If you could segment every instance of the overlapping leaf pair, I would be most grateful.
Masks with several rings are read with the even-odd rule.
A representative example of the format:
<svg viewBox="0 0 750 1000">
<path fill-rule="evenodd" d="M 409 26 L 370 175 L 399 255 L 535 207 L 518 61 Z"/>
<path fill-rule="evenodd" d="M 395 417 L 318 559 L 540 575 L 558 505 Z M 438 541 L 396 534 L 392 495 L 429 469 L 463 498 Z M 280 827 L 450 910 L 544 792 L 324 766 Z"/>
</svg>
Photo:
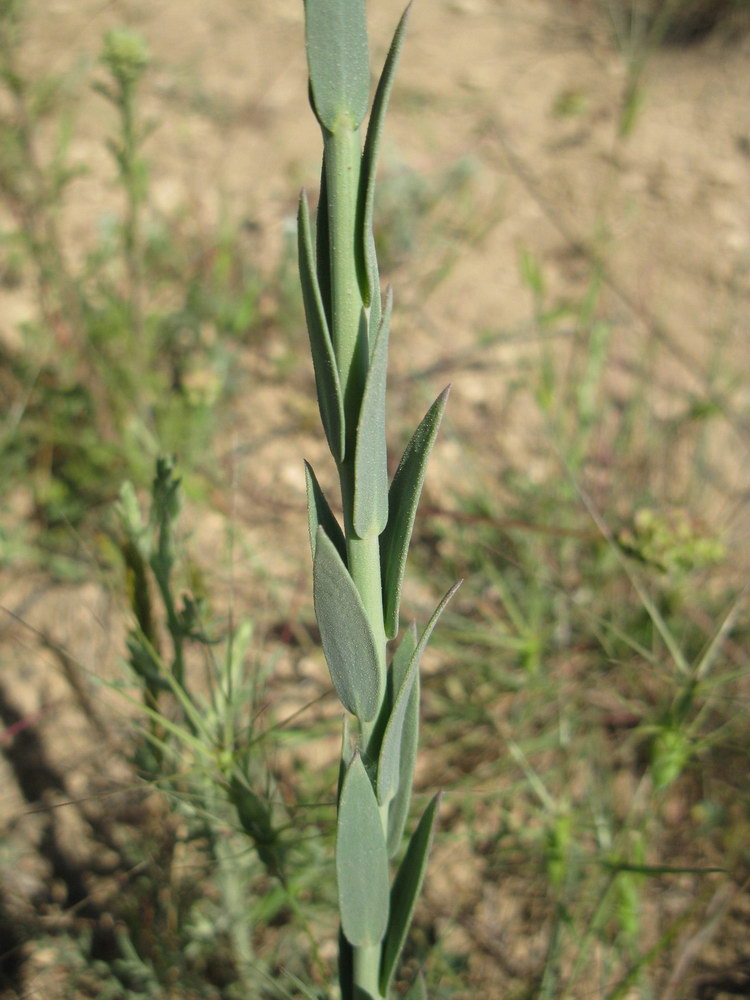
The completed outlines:
<svg viewBox="0 0 750 1000">
<path fill-rule="evenodd" d="M 415 431 L 389 486 L 386 444 L 386 383 L 392 300 L 390 289 L 382 302 L 372 223 L 378 147 L 409 11 L 409 7 L 398 25 L 374 98 L 363 146 L 359 134 L 367 112 L 370 85 L 365 0 L 304 0 L 311 103 L 324 135 L 323 169 L 314 240 L 306 197 L 300 199 L 298 222 L 299 266 L 321 418 L 341 484 L 343 526 L 338 522 L 310 465 L 306 466 L 315 609 L 333 685 L 345 709 L 358 720 L 356 734 L 345 723 L 338 805 L 336 862 L 341 925 L 339 973 L 343 1000 L 380 1000 L 388 994 L 422 883 L 438 802 L 437 795 L 424 812 L 391 884 L 389 865 L 399 852 L 408 816 L 418 739 L 419 663 L 434 626 L 456 587 L 443 598 L 419 639 L 415 624 L 405 631 L 388 665 L 387 645 L 399 632 L 399 606 L 407 553 L 426 468 L 447 399 L 447 389 L 440 394 Z"/>
</svg>

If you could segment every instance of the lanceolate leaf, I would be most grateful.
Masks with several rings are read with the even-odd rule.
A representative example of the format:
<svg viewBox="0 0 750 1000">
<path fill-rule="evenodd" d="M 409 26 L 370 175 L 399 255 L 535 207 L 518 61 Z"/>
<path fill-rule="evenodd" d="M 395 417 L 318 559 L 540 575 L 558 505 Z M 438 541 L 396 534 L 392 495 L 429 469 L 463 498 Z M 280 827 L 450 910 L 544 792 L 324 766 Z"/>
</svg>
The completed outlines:
<svg viewBox="0 0 750 1000">
<path fill-rule="evenodd" d="M 298 215 L 298 243 L 300 278 L 313 362 L 320 413 L 328 443 L 335 460 L 340 463 L 344 456 L 344 416 L 342 395 L 333 347 L 315 270 L 310 230 L 309 211 L 304 193 L 300 200 Z"/>
<path fill-rule="evenodd" d="M 357 589 L 335 546 L 322 529 L 318 526 L 313 567 L 313 592 L 315 611 L 321 635 L 321 641 L 337 695 L 346 709 L 363 721 L 370 721 L 376 716 L 382 697 L 382 683 L 376 644 Z"/>
<path fill-rule="evenodd" d="M 366 114 L 369 97 L 369 66 L 365 0 L 305 0 L 305 11 L 307 54 L 314 108 L 318 120 L 330 133 L 340 127 L 358 128 Z"/>
<path fill-rule="evenodd" d="M 405 31 L 411 7 L 410 2 L 401 18 L 393 38 L 376 91 L 370 116 L 362 159 L 362 169 L 360 183 L 360 209 L 362 241 L 364 260 L 364 272 L 361 278 L 363 302 L 367 305 L 374 304 L 379 294 L 379 281 L 377 260 L 373 235 L 373 221 L 375 186 L 379 147 L 384 125 L 385 116 L 405 35 Z"/>
<path fill-rule="evenodd" d="M 336 865 L 341 925 L 346 939 L 356 947 L 378 944 L 384 937 L 389 920 L 389 884 L 387 851 L 375 794 L 359 754 L 355 754 L 344 779 L 338 810 L 336 851 Z"/>
<path fill-rule="evenodd" d="M 378 801 L 381 806 L 390 803 L 399 790 L 402 776 L 403 754 L 405 744 L 417 746 L 418 737 L 418 715 L 408 711 L 413 702 L 414 689 L 419 684 L 418 663 L 412 655 L 409 659 L 407 670 L 397 687 L 394 677 L 394 703 L 384 734 L 378 760 L 377 783 L 377 793 Z M 413 633 L 407 632 L 398 652 L 406 645 L 414 650 L 416 643 L 412 647 L 411 638 Z M 410 786 L 411 776 L 407 773 L 403 777 Z M 417 732 L 409 731 L 408 727 L 416 728 Z"/>
<path fill-rule="evenodd" d="M 435 441 L 450 387 L 446 387 L 433 404 L 415 431 L 404 453 L 390 487 L 388 521 L 380 540 L 386 634 L 390 638 L 394 638 L 398 631 L 400 598 L 409 544 L 430 452 Z"/>
<path fill-rule="evenodd" d="M 440 799 L 440 793 L 431 800 L 410 840 L 408 848 L 397 873 L 391 891 L 390 916 L 386 938 L 383 943 L 380 976 L 380 986 L 383 996 L 387 993 L 412 920 L 415 906 L 424 879 L 434 826 Z"/>
<path fill-rule="evenodd" d="M 393 858 L 399 852 L 408 815 L 413 781 L 414 768 L 418 749 L 420 689 L 420 677 L 417 671 L 406 709 L 400 750 L 398 788 L 390 804 L 388 814 L 387 841 L 389 857 Z M 402 685 L 413 653 L 417 644 L 416 626 L 413 622 L 404 635 L 392 661 L 391 668 L 394 700 Z"/>
<path fill-rule="evenodd" d="M 347 556 L 345 536 L 335 516 L 332 511 L 310 464 L 305 461 L 305 470 L 307 493 L 309 536 L 314 561 L 315 556 L 318 527 L 322 527 L 323 531 L 334 544 L 343 562 L 347 564 Z"/>
<path fill-rule="evenodd" d="M 393 708 L 384 735 L 378 761 L 377 783 L 378 803 L 384 805 L 390 801 L 397 791 L 400 778 L 400 756 L 408 705 L 422 656 L 439 617 L 460 585 L 460 581 L 448 591 L 434 612 L 412 654 L 405 675 L 395 698 Z M 412 739 L 416 739 L 416 734 L 411 734 Z"/>
<path fill-rule="evenodd" d="M 384 529 L 388 516 L 388 478 L 385 423 L 385 406 L 389 334 L 392 300 L 389 288 L 386 304 L 370 362 L 358 420 L 355 456 L 353 526 L 356 533 L 360 538 L 373 534 L 379 535 Z"/>
</svg>

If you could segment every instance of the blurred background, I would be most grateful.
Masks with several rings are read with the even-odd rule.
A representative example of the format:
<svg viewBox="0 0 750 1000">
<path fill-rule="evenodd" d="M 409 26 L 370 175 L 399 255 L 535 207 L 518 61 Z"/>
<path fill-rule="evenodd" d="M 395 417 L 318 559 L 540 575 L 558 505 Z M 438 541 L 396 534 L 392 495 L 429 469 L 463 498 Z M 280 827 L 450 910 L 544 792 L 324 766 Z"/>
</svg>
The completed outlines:
<svg viewBox="0 0 750 1000">
<path fill-rule="evenodd" d="M 429 997 L 708 999 L 750 995 L 750 843 L 748 614 L 750 149 L 748 0 L 419 0 L 414 6 L 384 140 L 376 215 L 381 274 L 395 289 L 389 429 L 394 467 L 415 424 L 448 381 L 452 395 L 428 476 L 407 577 L 404 612 L 422 624 L 455 578 L 466 580 L 426 656 L 416 806 L 445 789 L 433 858 L 398 990 L 424 965 Z M 301 188 L 317 199 L 321 140 L 307 101 L 301 0 L 0 0 L 0 605 L 0 996 L 49 999 L 334 997 L 336 932 L 333 826 L 340 724 L 312 614 L 303 457 L 333 491 L 334 474 L 320 428 L 296 271 L 295 209 Z M 378 73 L 402 8 L 400 0 L 370 0 L 372 71 Z"/>
</svg>

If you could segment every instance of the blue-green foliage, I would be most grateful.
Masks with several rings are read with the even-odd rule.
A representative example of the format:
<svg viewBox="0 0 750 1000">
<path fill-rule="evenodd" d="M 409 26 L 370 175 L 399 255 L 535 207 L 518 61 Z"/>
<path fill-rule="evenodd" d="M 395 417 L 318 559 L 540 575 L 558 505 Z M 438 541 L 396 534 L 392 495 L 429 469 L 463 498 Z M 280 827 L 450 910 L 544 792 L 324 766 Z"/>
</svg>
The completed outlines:
<svg viewBox="0 0 750 1000">
<path fill-rule="evenodd" d="M 382 304 L 372 224 L 378 148 L 408 15 L 408 8 L 397 28 L 374 99 L 364 149 L 360 151 L 358 131 L 366 112 L 369 78 L 364 0 L 305 0 L 311 103 L 323 130 L 324 156 L 314 255 L 306 197 L 301 198 L 299 217 L 300 272 L 322 422 L 341 482 L 343 528 L 338 521 L 311 468 L 307 467 L 308 515 L 313 564 L 315 609 L 333 685 L 345 709 L 357 718 L 356 747 L 345 726 L 338 805 L 337 872 L 341 921 L 339 974 L 343 1000 L 381 1000 L 389 991 L 423 879 L 438 805 L 437 797 L 430 803 L 414 833 L 390 891 L 387 865 L 399 852 L 408 815 L 418 738 L 419 664 L 433 628 L 456 588 L 451 589 L 436 609 L 418 642 L 415 625 L 405 632 L 388 668 L 387 641 L 398 635 L 400 597 L 408 548 L 427 464 L 448 395 L 442 392 L 414 433 L 390 486 L 386 451 L 386 388 L 392 294 Z"/>
</svg>

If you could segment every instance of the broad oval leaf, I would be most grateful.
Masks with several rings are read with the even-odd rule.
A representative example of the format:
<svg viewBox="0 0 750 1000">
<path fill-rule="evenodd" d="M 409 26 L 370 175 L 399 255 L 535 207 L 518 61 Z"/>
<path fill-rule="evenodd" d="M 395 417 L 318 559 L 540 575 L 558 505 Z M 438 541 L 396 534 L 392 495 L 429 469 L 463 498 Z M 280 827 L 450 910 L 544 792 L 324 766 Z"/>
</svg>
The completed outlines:
<svg viewBox="0 0 750 1000">
<path fill-rule="evenodd" d="M 377 715 L 383 696 L 383 680 L 379 664 L 376 643 L 357 589 L 334 544 L 322 529 L 318 526 L 313 567 L 313 592 L 315 611 L 321 635 L 321 640 L 334 687 L 344 707 L 363 721 L 372 721 Z"/>
<path fill-rule="evenodd" d="M 387 850 L 375 794 L 359 753 L 356 753 L 345 775 L 338 807 L 336 853 L 336 865 L 341 926 L 346 939 L 356 947 L 376 945 L 383 940 L 389 921 L 389 879 Z"/>
<path fill-rule="evenodd" d="M 379 535 L 385 527 L 388 517 L 389 497 L 385 419 L 388 348 L 392 300 L 392 295 L 389 289 L 385 308 L 370 361 L 358 420 L 355 453 L 353 519 L 354 532 L 361 538 L 374 534 Z"/>
<path fill-rule="evenodd" d="M 305 12 L 307 56 L 314 110 L 321 125 L 331 132 L 341 127 L 358 128 L 366 115 L 369 97 L 369 63 L 365 0 L 305 0 Z"/>
<path fill-rule="evenodd" d="M 401 751 L 408 705 L 418 672 L 421 659 L 430 637 L 441 614 L 460 585 L 459 581 L 445 595 L 433 613 L 419 640 L 410 658 L 407 669 L 395 698 L 390 717 L 385 730 L 378 761 L 377 784 L 378 803 L 383 806 L 392 799 L 399 787 L 401 768 Z M 416 741 L 416 734 L 410 734 L 411 739 Z M 407 780 L 412 780 L 409 774 Z"/>
<path fill-rule="evenodd" d="M 389 490 L 389 511 L 387 525 L 380 539 L 385 623 L 387 637 L 392 640 L 398 632 L 400 599 L 406 562 L 410 540 L 430 452 L 435 441 L 450 389 L 449 385 L 437 398 L 415 431 L 405 450 Z"/>
<path fill-rule="evenodd" d="M 383 943 L 380 976 L 380 986 L 383 996 L 387 995 L 412 919 L 416 902 L 422 887 L 441 793 L 438 793 L 430 802 L 410 840 L 406 853 L 400 865 L 391 890 L 390 915 L 387 934 Z"/>
<path fill-rule="evenodd" d="M 338 371 L 324 306 L 316 275 L 310 229 L 309 210 L 304 192 L 300 199 L 298 214 L 298 249 L 301 286 L 316 383 L 316 387 L 321 418 L 331 452 L 337 464 L 343 460 L 345 448 L 345 435 L 343 401 Z"/>
<path fill-rule="evenodd" d="M 325 533 L 334 544 L 345 565 L 347 564 L 347 556 L 345 536 L 337 520 L 330 507 L 311 465 L 305 460 L 305 469 L 308 511 L 308 525 L 313 561 L 315 556 L 318 527 L 322 527 Z"/>
</svg>

